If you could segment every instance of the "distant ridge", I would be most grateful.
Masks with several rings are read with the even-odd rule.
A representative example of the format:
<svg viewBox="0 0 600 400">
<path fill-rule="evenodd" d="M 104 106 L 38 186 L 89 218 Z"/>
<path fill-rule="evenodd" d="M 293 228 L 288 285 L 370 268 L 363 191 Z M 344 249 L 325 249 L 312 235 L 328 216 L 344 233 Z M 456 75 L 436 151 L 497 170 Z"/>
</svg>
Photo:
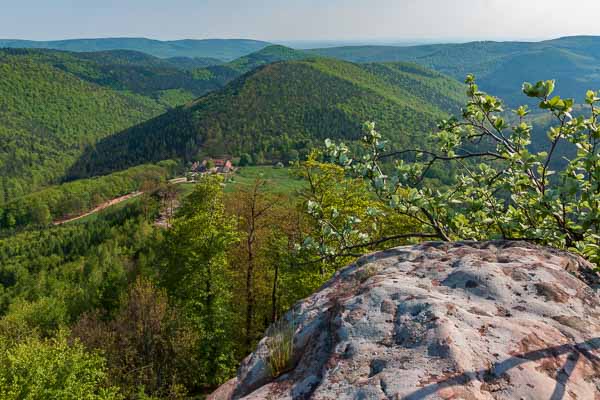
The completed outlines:
<svg viewBox="0 0 600 400">
<path fill-rule="evenodd" d="M 461 80 L 470 72 L 476 75 L 483 89 L 506 100 L 513 107 L 525 101 L 520 89 L 523 82 L 547 79 L 556 79 L 558 93 L 563 96 L 581 99 L 587 90 L 600 88 L 600 36 L 572 36 L 536 42 L 512 41 L 479 41 L 464 43 L 423 45 L 403 47 L 397 46 L 351 46 L 308 50 L 313 54 L 361 63 L 368 62 L 414 62 Z"/>
<path fill-rule="evenodd" d="M 169 41 L 165 41 L 143 38 L 93 38 L 91 39 L 74 39 L 50 41 L 39 41 L 4 39 L 0 39 L 0 48 L 43 48 L 79 52 L 85 52 L 115 50 L 129 50 L 140 51 L 161 58 L 181 57 L 200 58 L 214 58 L 225 61 L 230 61 L 265 48 L 271 43 L 247 39 L 204 39 L 200 40 L 188 39 Z"/>
</svg>

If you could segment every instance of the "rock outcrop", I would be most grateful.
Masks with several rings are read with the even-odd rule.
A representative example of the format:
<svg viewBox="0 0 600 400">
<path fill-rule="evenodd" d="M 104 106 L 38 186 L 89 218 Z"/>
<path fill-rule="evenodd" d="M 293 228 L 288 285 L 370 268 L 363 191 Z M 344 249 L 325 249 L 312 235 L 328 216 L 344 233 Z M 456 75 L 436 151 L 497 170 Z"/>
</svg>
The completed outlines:
<svg viewBox="0 0 600 400">
<path fill-rule="evenodd" d="M 295 330 L 293 354 L 288 371 L 274 378 L 268 361 L 272 350 L 273 331 L 260 342 L 256 351 L 244 361 L 236 378 L 215 392 L 210 399 L 545 399 L 600 400 L 600 280 L 590 264 L 577 256 L 520 242 L 457 243 L 431 243 L 394 249 L 366 256 L 340 272 L 317 293 L 296 305 L 286 318 Z"/>
</svg>

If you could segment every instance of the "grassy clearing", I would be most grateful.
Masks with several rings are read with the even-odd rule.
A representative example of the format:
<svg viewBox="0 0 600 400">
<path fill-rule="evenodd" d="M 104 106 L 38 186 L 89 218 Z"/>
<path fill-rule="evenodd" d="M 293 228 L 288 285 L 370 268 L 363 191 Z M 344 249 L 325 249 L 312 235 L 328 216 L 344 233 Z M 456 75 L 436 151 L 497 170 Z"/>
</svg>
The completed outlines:
<svg viewBox="0 0 600 400">
<path fill-rule="evenodd" d="M 287 168 L 277 168 L 270 166 L 251 166 L 242 168 L 229 178 L 225 185 L 225 193 L 233 193 L 245 187 L 249 187 L 259 178 L 266 180 L 268 183 L 268 190 L 273 193 L 289 195 L 293 195 L 299 190 L 306 186 L 306 182 L 291 175 L 291 169 Z M 194 189 L 195 183 L 183 183 L 178 185 L 177 184 L 181 199 L 191 193 Z"/>
<path fill-rule="evenodd" d="M 251 186 L 257 178 L 265 179 L 269 184 L 269 190 L 274 193 L 289 194 L 294 194 L 297 190 L 301 189 L 305 186 L 305 182 L 291 175 L 289 168 L 276 168 L 272 166 L 253 166 L 241 168 L 233 177 L 231 181 L 225 187 L 225 192 L 234 192 L 245 186 Z"/>
</svg>

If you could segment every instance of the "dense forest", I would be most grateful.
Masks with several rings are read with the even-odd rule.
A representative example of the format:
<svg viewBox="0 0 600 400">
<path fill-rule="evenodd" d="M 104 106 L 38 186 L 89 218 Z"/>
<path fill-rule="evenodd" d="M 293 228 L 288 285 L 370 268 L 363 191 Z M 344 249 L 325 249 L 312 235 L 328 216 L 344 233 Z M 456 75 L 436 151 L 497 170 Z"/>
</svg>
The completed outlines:
<svg viewBox="0 0 600 400">
<path fill-rule="evenodd" d="M 144 96 L 164 109 L 182 104 L 222 86 L 217 82 L 205 79 L 198 70 L 204 71 L 204 67 L 190 67 L 199 61 L 185 58 L 167 59 L 161 59 L 134 51 L 121 50 L 87 53 L 72 53 L 59 51 L 39 50 L 5 49 L 0 53 L 22 61 L 43 64 L 48 67 L 55 68 L 89 83 L 108 88 L 125 93 L 132 93 Z M 210 65 L 218 65 L 222 63 L 218 63 Z"/>
<path fill-rule="evenodd" d="M 207 90 L 213 90 L 239 75 L 267 62 L 297 59 L 308 54 L 325 56 L 358 63 L 409 61 L 433 69 L 460 80 L 469 72 L 478 76 L 483 87 L 495 93 L 513 106 L 519 105 L 519 87 L 522 82 L 539 79 L 539 72 L 547 74 L 561 83 L 561 96 L 576 97 L 589 88 L 598 86 L 597 71 L 600 42 L 597 37 L 580 36 L 537 42 L 473 42 L 461 44 L 441 44 L 404 47 L 398 46 L 362 46 L 336 47 L 293 52 L 289 49 L 281 51 L 282 46 L 270 46 L 266 42 L 243 41 L 199 41 L 163 42 L 144 39 L 99 39 L 47 42 L 37 42 L 0 40 L 0 47 L 42 48 L 81 52 L 95 52 L 106 55 L 116 50 L 128 50 L 147 54 L 162 58 L 164 66 L 168 63 L 187 70 L 203 70 L 200 75 L 210 75 L 217 86 L 206 86 Z M 223 69 L 217 68 L 219 64 L 232 62 Z M 253 62 L 254 53 L 260 54 L 258 62 Z M 239 68 L 248 63 L 249 67 L 240 72 Z"/>
<path fill-rule="evenodd" d="M 172 107 L 181 105 L 211 91 L 216 90 L 256 66 L 275 60 L 300 56 L 290 49 L 274 47 L 235 62 L 230 65 L 212 61 L 207 69 L 203 60 L 182 58 L 161 59 L 138 52 L 125 50 L 79 53 L 46 50 L 0 49 L 0 70 L 4 79 L 0 84 L 0 135 L 3 145 L 0 151 L 0 204 L 34 191 L 46 185 L 62 181 L 68 168 L 81 155 L 83 150 L 103 138 L 158 115 Z"/>
<path fill-rule="evenodd" d="M 0 229 L 13 229 L 31 225 L 36 226 L 46 226 L 55 221 L 70 217 L 79 215 L 111 199 L 142 190 L 150 190 L 164 184 L 167 178 L 173 175 L 178 168 L 178 164 L 174 161 L 164 161 L 156 165 L 142 165 L 126 170 L 95 178 L 83 179 L 58 185 L 49 186 L 0 205 Z"/>
<path fill-rule="evenodd" d="M 228 154 L 237 155 L 248 154 L 255 164 L 280 161 L 286 162 L 305 157 L 311 147 L 317 146 L 327 137 L 344 138 L 350 141 L 360 138 L 362 122 L 369 116 L 376 116 L 383 132 L 398 146 L 426 142 L 426 133 L 436 126 L 434 121 L 459 110 L 463 90 L 458 82 L 430 70 L 411 64 L 360 65 L 325 59 L 281 62 L 268 65 L 243 76 L 217 92 L 213 93 L 91 146 L 71 170 L 69 176 L 73 178 L 108 172 L 140 163 L 153 162 L 168 158 L 193 159 L 200 149 L 203 154 L 215 155 Z"/>
<path fill-rule="evenodd" d="M 191 394 L 200 394 L 229 379 L 235 372 L 238 362 L 252 349 L 267 327 L 298 300 L 314 290 L 348 259 L 312 261 L 318 254 L 298 250 L 297 245 L 308 233 L 318 234 L 319 227 L 306 211 L 307 202 L 317 198 L 327 201 L 331 209 L 357 210 L 377 203 L 366 198 L 365 185 L 343 181 L 343 169 L 313 161 L 295 169 L 296 179 L 309 179 L 312 184 L 298 193 L 275 193 L 270 182 L 259 178 L 225 195 L 219 178 L 205 178 L 182 202 L 168 230 L 156 229 L 154 222 L 164 205 L 161 188 L 134 202 L 104 211 L 96 217 L 60 226 L 28 229 L 0 240 L 0 356 L 10 368 L 0 371 L 0 394 L 5 395 L 11 390 L 28 391 L 41 398 L 76 392 L 87 398 L 157 398 L 182 399 Z M 362 227 L 369 228 L 379 219 L 364 212 Z M 38 380 L 39 385 L 30 385 L 19 379 Z M 390 220 L 389 229 L 404 222 Z"/>
<path fill-rule="evenodd" d="M 338 101 L 333 110 L 322 104 L 295 115 L 282 111 L 293 108 L 303 109 L 302 102 L 318 104 L 310 94 L 294 95 L 294 83 L 269 83 L 286 80 L 281 66 L 252 71 L 270 63 L 285 60 L 304 60 L 311 54 L 279 46 L 268 47 L 228 63 L 213 59 L 178 57 L 162 59 L 131 50 L 109 50 L 85 53 L 72 53 L 60 51 L 7 49 L 0 52 L 0 63 L 7 78 L 2 86 L 3 117 L 1 129 L 7 138 L 0 166 L 2 173 L 0 203 L 19 197 L 45 185 L 62 180 L 66 170 L 85 149 L 85 155 L 68 171 L 71 177 L 101 174 L 139 163 L 174 157 L 195 158 L 199 150 L 205 154 L 240 153 L 253 163 L 294 160 L 306 155 L 307 149 L 325 137 L 359 137 L 360 122 L 373 114 L 364 104 L 343 104 Z M 440 117 L 439 111 L 455 113 L 461 100 L 457 83 L 422 67 L 388 61 L 402 59 L 413 60 L 457 77 L 468 71 L 479 72 L 484 87 L 506 94 L 510 102 L 525 74 L 551 73 L 559 78 L 561 93 L 570 93 L 592 84 L 596 66 L 591 61 L 597 54 L 597 40 L 592 37 L 574 37 L 536 43 L 514 43 L 477 42 L 457 45 L 435 45 L 400 48 L 380 46 L 324 49 L 311 52 L 363 62 L 374 60 L 389 62 L 360 64 L 361 71 L 355 68 L 344 71 L 332 61 L 316 60 L 295 65 L 296 69 L 310 65 L 322 76 L 309 78 L 309 73 L 299 77 L 319 82 L 340 80 L 327 86 L 329 93 L 353 93 L 357 98 L 362 90 L 370 91 L 370 95 L 419 106 L 420 110 Z M 143 153 L 106 169 L 107 148 L 113 161 L 123 149 L 122 145 L 135 146 L 129 139 L 157 127 L 172 132 L 164 138 L 150 150 L 143 142 L 137 149 L 127 148 L 130 154 Z M 377 107 L 377 119 L 385 135 L 401 142 L 408 128 L 417 138 L 424 127 L 413 127 L 413 121 L 405 120 L 395 134 L 389 128 L 399 126 L 386 107 Z M 198 100 L 188 107 L 179 108 L 156 119 L 110 138 L 95 147 L 95 142 L 169 108 L 182 104 L 204 93 L 217 90 L 237 78 L 231 87 Z M 250 99 L 289 84 L 290 91 L 271 101 L 265 100 L 254 106 Z M 535 138 L 544 137 L 547 123 L 540 117 L 534 131 Z M 570 146 L 560 143 L 557 150 L 562 154 L 572 151 Z M 233 108 L 230 96 L 238 107 L 249 112 L 243 116 Z M 109 103 L 113 112 L 109 121 L 103 121 Z M 493 83 L 494 78 L 510 89 L 511 94 Z M 81 103 L 65 104 L 67 99 L 80 99 Z M 341 90 L 335 88 L 339 83 L 347 86 Z M 259 137 L 249 142 L 245 136 Z M 279 131 L 283 125 L 289 132 Z M 92 46 L 93 41 L 81 45 Z M 46 103 L 39 98 L 53 100 Z M 415 120 L 433 120 L 428 117 Z"/>
<path fill-rule="evenodd" d="M 87 146 L 102 138 L 159 114 L 164 109 L 147 98 L 129 93 L 119 93 L 91 84 L 48 64 L 38 62 L 33 58 L 13 55 L 9 52 L 0 52 L 0 107 L 0 204 L 33 191 L 47 184 L 60 181 L 69 167 Z"/>
</svg>

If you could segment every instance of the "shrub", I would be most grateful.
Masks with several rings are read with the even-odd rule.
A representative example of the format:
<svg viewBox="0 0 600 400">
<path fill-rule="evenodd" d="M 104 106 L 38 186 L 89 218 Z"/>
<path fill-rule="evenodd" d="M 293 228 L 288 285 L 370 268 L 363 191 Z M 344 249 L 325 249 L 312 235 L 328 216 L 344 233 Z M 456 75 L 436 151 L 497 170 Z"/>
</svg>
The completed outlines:
<svg viewBox="0 0 600 400">
<path fill-rule="evenodd" d="M 97 400 L 110 400 L 121 399 L 117 389 L 113 387 L 106 386 L 106 372 L 104 359 L 99 354 L 86 352 L 81 344 L 76 342 L 72 345 L 67 344 L 66 333 L 62 333 L 55 339 L 42 340 L 35 338 L 29 338 L 20 343 L 12 344 L 0 336 L 0 398 L 7 400 L 29 399 L 34 400 L 53 399 L 76 400 L 80 399 Z"/>
<path fill-rule="evenodd" d="M 240 158 L 239 162 L 239 166 L 243 167 L 244 166 L 252 165 L 253 163 L 252 157 L 251 155 L 247 153 L 243 153 Z"/>
<path fill-rule="evenodd" d="M 54 336 L 59 330 L 67 325 L 68 321 L 67 309 L 64 301 L 50 297 L 44 297 L 35 302 L 17 301 L 10 306 L 7 314 L 0 321 L 0 335 L 16 340 L 30 335 L 34 332 L 42 337 L 46 338 Z"/>
</svg>

